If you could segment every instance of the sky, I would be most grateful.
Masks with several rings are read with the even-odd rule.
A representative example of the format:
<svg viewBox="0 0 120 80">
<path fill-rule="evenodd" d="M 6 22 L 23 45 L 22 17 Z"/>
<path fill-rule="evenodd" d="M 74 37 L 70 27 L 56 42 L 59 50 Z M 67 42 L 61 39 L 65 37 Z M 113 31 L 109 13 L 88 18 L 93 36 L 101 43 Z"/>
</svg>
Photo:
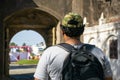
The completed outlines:
<svg viewBox="0 0 120 80">
<path fill-rule="evenodd" d="M 43 37 L 38 33 L 36 31 L 30 30 L 25 30 L 21 31 L 15 34 L 12 38 L 10 42 L 14 42 L 15 43 L 19 46 L 22 46 L 24 42 L 25 43 L 28 45 L 35 45 L 41 42 L 45 42 Z"/>
</svg>

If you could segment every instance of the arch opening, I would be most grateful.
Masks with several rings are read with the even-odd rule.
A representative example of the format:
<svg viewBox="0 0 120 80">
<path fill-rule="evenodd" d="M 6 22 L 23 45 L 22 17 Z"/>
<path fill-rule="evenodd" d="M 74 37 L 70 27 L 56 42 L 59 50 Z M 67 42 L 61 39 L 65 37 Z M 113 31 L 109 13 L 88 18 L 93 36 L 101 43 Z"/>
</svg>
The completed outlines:
<svg viewBox="0 0 120 80">
<path fill-rule="evenodd" d="M 42 35 L 43 38 L 44 36 L 44 42 L 39 45 L 43 45 L 45 43 L 47 47 L 53 44 L 54 43 L 57 43 L 55 42 L 53 42 L 52 38 L 53 39 L 55 40 L 53 41 L 57 40 L 55 39 L 56 37 L 56 32 L 55 32 L 58 21 L 55 17 L 50 14 L 40 10 L 36 9 L 29 9 L 25 10 L 22 10 L 15 13 L 14 13 L 5 19 L 4 19 L 5 35 L 5 54 L 4 58 L 5 63 L 4 67 L 5 67 L 4 71 L 6 76 L 12 75 L 9 72 L 10 64 L 9 66 L 10 57 L 8 53 L 12 50 L 9 49 L 9 42 L 12 43 L 12 40 L 13 36 L 23 30 L 27 30 L 28 31 L 32 30 L 37 32 L 39 32 L 37 33 Z M 31 41 L 27 41 L 27 42 L 27 44 L 29 44 L 28 42 L 30 42 Z M 19 57 L 18 57 L 19 59 L 21 58 Z M 34 47 L 36 46 L 31 46 Z M 23 45 L 22 43 L 21 45 Z M 25 75 L 24 73 L 23 75 Z M 19 78 L 19 75 L 18 76 Z M 33 76 L 32 77 L 33 79 Z"/>
<path fill-rule="evenodd" d="M 116 36 L 115 35 L 112 35 L 108 36 L 108 37 L 104 42 L 102 47 L 103 49 L 103 50 L 110 60 L 111 59 L 117 59 L 118 57 L 118 49 L 117 45 L 118 41 Z"/>
<path fill-rule="evenodd" d="M 38 62 L 38 59 L 39 61 L 41 55 L 42 55 L 43 50 L 46 48 L 46 44 L 44 39 L 40 34 L 33 30 L 23 30 L 18 32 L 12 37 L 12 39 L 10 41 L 9 46 L 10 50 L 9 54 L 10 62 L 9 67 L 10 65 L 9 71 L 9 75 L 13 78 L 15 78 L 28 74 L 32 74 L 33 76 L 33 74 L 35 71 L 35 66 Z M 21 71 L 22 68 L 25 71 Z M 29 67 L 25 69 L 24 67 Z M 25 65 L 28 64 L 28 66 Z M 32 76 L 30 77 L 32 78 Z M 17 77 L 16 76 L 17 74 Z"/>
</svg>

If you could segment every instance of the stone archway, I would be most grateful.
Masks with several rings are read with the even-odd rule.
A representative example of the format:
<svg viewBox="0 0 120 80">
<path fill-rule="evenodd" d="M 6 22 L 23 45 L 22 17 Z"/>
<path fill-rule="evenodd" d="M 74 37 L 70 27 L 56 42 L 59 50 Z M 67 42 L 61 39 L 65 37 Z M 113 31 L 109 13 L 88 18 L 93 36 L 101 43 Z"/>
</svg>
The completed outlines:
<svg viewBox="0 0 120 80">
<path fill-rule="evenodd" d="M 102 45 L 102 48 L 105 54 L 109 57 L 110 53 L 109 55 L 109 51 L 110 49 L 109 48 L 110 44 L 110 42 L 109 44 L 110 40 L 114 39 L 118 39 L 116 38 L 118 37 L 113 34 L 112 34 L 108 36 L 105 40 Z"/>
<path fill-rule="evenodd" d="M 113 78 L 114 80 L 118 80 L 119 77 L 119 74 L 120 74 L 119 66 L 120 67 L 120 61 L 119 58 L 120 58 L 120 54 L 119 54 L 119 44 L 118 44 L 119 42 L 118 41 L 119 39 L 118 39 L 118 36 L 116 36 L 115 34 L 112 34 L 107 37 L 103 43 L 102 47 L 103 48 L 105 53 L 105 52 L 111 64 L 111 67 L 113 72 Z M 112 48 L 114 48 L 112 49 Z M 112 44 L 111 44 L 112 43 Z M 114 43 L 114 44 L 113 44 Z M 113 49 L 114 49 L 114 50 Z M 115 51 L 115 52 L 114 52 Z M 114 53 L 114 54 L 113 54 Z"/>
<path fill-rule="evenodd" d="M 48 13 L 38 9 L 29 8 L 31 9 L 24 9 L 16 12 L 8 16 L 8 17 L 4 19 L 4 28 L 5 32 L 4 30 L 5 36 L 5 44 L 4 42 L 5 46 L 4 61 L 5 63 L 4 68 L 4 72 L 6 73 L 3 73 L 7 76 L 9 76 L 9 54 L 8 56 L 9 50 L 9 43 L 11 39 L 14 35 L 15 34 L 20 31 L 25 29 L 28 30 L 33 30 L 37 32 L 43 36 L 46 42 L 46 45 L 49 46 L 56 43 L 55 39 L 56 37 L 56 27 L 58 23 L 58 19 L 52 15 Z M 53 42 L 53 38 L 54 36 L 54 40 Z"/>
<path fill-rule="evenodd" d="M 93 44 L 94 44 L 95 46 L 96 42 L 94 37 L 91 37 L 88 42 L 88 43 Z"/>
</svg>

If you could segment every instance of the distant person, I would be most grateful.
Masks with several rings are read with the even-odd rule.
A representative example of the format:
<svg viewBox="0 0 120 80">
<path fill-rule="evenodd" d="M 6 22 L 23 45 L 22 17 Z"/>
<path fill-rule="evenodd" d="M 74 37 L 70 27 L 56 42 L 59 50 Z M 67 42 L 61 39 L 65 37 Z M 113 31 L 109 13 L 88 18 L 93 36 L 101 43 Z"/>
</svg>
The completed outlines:
<svg viewBox="0 0 120 80">
<path fill-rule="evenodd" d="M 35 71 L 34 77 L 35 79 L 33 80 L 63 80 L 62 78 L 62 74 L 63 64 L 66 58 L 70 53 L 64 49 L 58 46 L 60 44 L 53 46 L 52 46 L 46 49 L 43 53 L 42 57 L 41 57 L 39 62 L 37 66 L 36 73 Z M 85 44 L 80 41 L 80 36 L 83 34 L 84 30 L 83 20 L 81 16 L 79 14 L 70 12 L 71 13 L 66 14 L 61 23 L 61 29 L 65 43 L 66 44 L 72 45 L 74 48 L 78 48 L 83 47 L 81 46 Z M 102 80 L 112 80 L 112 72 L 109 61 L 107 59 L 103 52 L 99 49 L 99 48 L 95 47 L 93 48 L 91 53 L 97 57 L 100 62 L 101 66 L 102 65 L 104 77 L 105 79 Z M 88 80 L 99 80 L 94 78 L 95 79 L 85 79 Z M 86 77 L 89 75 L 84 75 L 84 77 Z M 71 80 L 76 80 L 76 79 L 68 79 Z M 78 78 L 77 80 L 80 80 Z"/>
</svg>

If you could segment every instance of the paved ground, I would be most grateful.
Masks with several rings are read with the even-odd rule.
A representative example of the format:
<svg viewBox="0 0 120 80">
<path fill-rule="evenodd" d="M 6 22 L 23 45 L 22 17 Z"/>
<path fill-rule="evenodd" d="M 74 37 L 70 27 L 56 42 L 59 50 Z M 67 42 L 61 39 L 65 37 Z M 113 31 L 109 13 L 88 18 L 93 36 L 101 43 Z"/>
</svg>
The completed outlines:
<svg viewBox="0 0 120 80">
<path fill-rule="evenodd" d="M 10 64 L 10 68 L 9 73 L 12 79 L 13 80 L 33 80 L 33 75 L 35 71 L 36 67 L 36 65 L 22 65 L 14 64 Z"/>
</svg>

